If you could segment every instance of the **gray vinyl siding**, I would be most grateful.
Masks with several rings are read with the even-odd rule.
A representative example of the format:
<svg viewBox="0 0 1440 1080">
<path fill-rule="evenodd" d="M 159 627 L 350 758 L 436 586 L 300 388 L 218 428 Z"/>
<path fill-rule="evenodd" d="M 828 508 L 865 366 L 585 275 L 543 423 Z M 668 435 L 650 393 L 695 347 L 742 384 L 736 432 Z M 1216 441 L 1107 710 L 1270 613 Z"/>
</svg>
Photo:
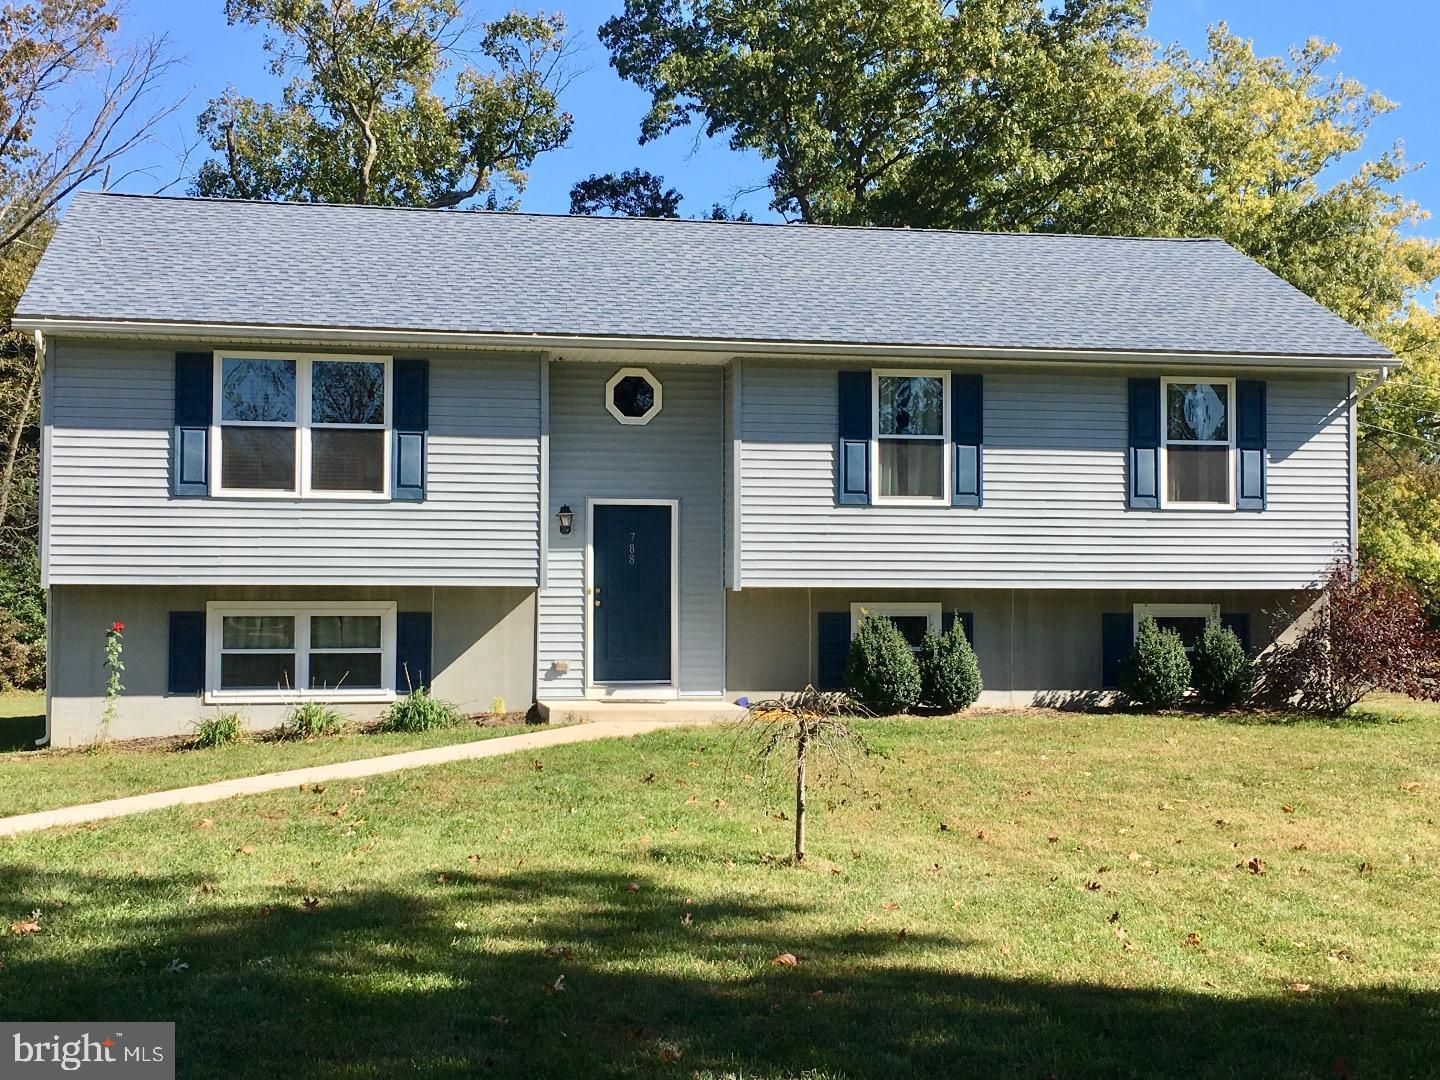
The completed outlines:
<svg viewBox="0 0 1440 1080">
<path fill-rule="evenodd" d="M 549 546 L 546 585 L 539 598 L 538 697 L 575 698 L 585 693 L 587 499 L 674 499 L 679 501 L 679 639 L 678 690 L 685 695 L 721 694 L 724 679 L 723 474 L 722 370 L 714 367 L 646 365 L 664 387 L 661 412 L 644 426 L 620 425 L 604 407 L 604 385 L 619 365 L 551 363 L 550 372 Z M 573 534 L 560 537 L 553 522 L 560 505 L 568 504 L 575 513 Z M 556 661 L 568 663 L 568 672 L 557 672 Z"/>
<path fill-rule="evenodd" d="M 538 357 L 511 354 L 435 354 L 430 357 L 430 427 L 427 498 L 421 502 L 332 499 L 172 498 L 169 493 L 175 346 L 134 347 L 56 342 L 49 351 L 48 571 L 51 584 L 117 583 L 537 585 L 539 565 L 537 515 L 540 496 L 540 389 Z"/>
<path fill-rule="evenodd" d="M 984 374 L 984 507 L 976 508 L 835 505 L 836 366 L 832 363 L 759 363 L 746 366 L 741 410 L 740 567 L 744 587 L 833 585 L 1123 588 L 1217 586 L 1289 589 L 1310 585 L 1327 563 L 1348 550 L 1350 537 L 1350 412 L 1346 406 L 1347 374 L 1268 374 L 1268 507 L 1264 512 L 1126 510 L 1127 376 L 1171 373 L 1110 369 L 1081 373 L 1052 369 L 993 369 Z"/>
</svg>

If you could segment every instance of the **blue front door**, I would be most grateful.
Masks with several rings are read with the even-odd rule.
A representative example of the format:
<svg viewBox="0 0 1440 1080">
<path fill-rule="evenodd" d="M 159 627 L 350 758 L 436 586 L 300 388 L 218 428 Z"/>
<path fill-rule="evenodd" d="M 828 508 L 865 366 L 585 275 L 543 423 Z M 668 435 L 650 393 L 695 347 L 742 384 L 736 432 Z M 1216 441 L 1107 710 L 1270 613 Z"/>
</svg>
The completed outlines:
<svg viewBox="0 0 1440 1080">
<path fill-rule="evenodd" d="M 594 681 L 603 683 L 672 681 L 671 632 L 672 531 L 671 507 L 643 505 L 596 505 L 593 510 L 592 536 L 594 555 L 593 585 Z"/>
</svg>

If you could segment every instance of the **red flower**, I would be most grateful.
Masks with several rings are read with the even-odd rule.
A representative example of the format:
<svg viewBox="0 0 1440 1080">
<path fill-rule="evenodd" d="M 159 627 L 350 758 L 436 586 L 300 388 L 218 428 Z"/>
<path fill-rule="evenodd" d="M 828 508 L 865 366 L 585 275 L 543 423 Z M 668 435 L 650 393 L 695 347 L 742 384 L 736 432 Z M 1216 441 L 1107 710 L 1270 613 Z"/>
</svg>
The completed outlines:
<svg viewBox="0 0 1440 1080">
<path fill-rule="evenodd" d="M 112 633 L 118 634 L 123 632 L 125 628 L 125 624 L 119 620 L 111 624 L 110 631 Z"/>
</svg>

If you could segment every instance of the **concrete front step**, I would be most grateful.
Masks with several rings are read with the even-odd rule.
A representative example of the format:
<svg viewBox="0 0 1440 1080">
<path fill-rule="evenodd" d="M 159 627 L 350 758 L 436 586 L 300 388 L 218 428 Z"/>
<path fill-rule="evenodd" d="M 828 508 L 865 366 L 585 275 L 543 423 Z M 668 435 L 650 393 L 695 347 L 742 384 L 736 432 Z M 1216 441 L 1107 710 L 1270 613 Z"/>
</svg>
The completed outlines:
<svg viewBox="0 0 1440 1080">
<path fill-rule="evenodd" d="M 541 720 L 558 724 L 628 721 L 659 722 L 681 724 L 708 724 L 742 719 L 747 711 L 743 707 L 722 700 L 621 701 L 613 699 L 604 701 L 588 700 L 539 700 L 537 706 Z"/>
</svg>

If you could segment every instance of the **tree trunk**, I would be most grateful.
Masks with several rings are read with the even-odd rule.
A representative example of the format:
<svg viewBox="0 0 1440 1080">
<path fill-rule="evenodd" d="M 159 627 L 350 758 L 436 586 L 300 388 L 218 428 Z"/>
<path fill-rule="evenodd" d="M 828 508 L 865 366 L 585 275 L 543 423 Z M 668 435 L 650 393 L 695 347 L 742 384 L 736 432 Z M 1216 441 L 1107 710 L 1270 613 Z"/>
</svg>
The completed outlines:
<svg viewBox="0 0 1440 1080">
<path fill-rule="evenodd" d="M 808 746 L 808 734 L 802 722 L 801 732 L 797 744 L 796 773 L 795 842 L 794 858 L 797 864 L 805 859 L 806 761 Z"/>
<path fill-rule="evenodd" d="M 3 467 L 0 471 L 0 527 L 6 522 L 15 476 L 15 471 L 23 435 L 38 387 L 40 376 L 40 359 L 36 355 L 32 360 L 30 373 L 24 394 L 18 406 L 14 424 L 7 443 Z"/>
</svg>

